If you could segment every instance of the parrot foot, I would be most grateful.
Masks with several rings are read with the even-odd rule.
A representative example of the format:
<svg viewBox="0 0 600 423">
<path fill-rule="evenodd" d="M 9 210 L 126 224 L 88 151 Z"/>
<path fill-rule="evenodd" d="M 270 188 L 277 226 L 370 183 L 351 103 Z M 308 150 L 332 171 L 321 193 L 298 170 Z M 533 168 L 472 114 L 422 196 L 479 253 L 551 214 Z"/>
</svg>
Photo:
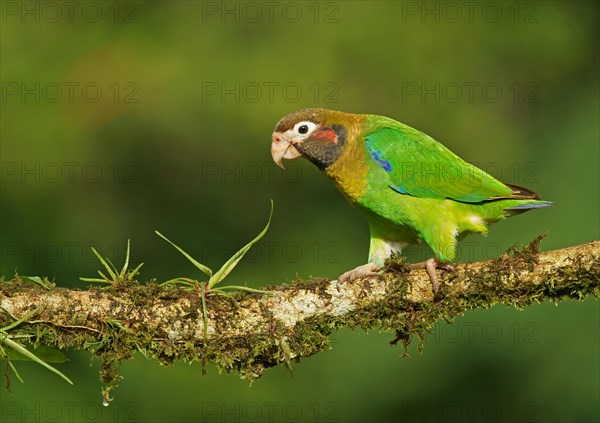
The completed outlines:
<svg viewBox="0 0 600 423">
<path fill-rule="evenodd" d="M 434 297 L 437 296 L 439 289 L 439 279 L 436 270 L 439 269 L 444 270 L 450 272 L 456 270 L 453 266 L 449 264 L 440 262 L 434 258 L 431 258 L 423 262 L 415 264 L 411 264 L 410 267 L 414 269 L 425 269 L 430 279 L 432 286 Z"/>
<path fill-rule="evenodd" d="M 352 282 L 358 278 L 364 277 L 375 276 L 381 276 L 378 272 L 382 267 L 377 265 L 374 263 L 367 263 L 367 264 L 359 266 L 351 270 L 344 273 L 338 277 L 338 282 Z"/>
</svg>

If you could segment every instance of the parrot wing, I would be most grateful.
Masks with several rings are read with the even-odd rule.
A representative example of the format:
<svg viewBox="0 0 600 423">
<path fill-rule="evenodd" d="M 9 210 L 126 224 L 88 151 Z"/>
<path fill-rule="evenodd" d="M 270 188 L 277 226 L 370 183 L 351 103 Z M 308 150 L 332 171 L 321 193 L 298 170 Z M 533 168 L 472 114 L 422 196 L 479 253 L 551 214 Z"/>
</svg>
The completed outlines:
<svg viewBox="0 0 600 423">
<path fill-rule="evenodd" d="M 507 186 L 480 169 L 466 162 L 442 145 L 427 135 L 410 127 L 402 125 L 398 127 L 384 127 L 366 136 L 365 141 L 367 150 L 371 158 L 386 172 L 390 180 L 390 188 L 401 194 L 424 198 L 447 199 L 469 203 L 477 203 L 488 200 L 508 198 L 531 198 L 532 192 L 519 187 Z"/>
</svg>

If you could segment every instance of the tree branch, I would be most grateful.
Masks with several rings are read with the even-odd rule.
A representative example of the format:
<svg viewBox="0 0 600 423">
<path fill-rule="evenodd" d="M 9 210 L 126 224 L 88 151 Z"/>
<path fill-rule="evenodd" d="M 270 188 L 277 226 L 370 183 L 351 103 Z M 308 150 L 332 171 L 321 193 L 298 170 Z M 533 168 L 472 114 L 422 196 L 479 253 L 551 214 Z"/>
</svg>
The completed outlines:
<svg viewBox="0 0 600 423">
<path fill-rule="evenodd" d="M 86 291 L 54 287 L 46 288 L 20 277 L 0 283 L 0 327 L 6 326 L 36 309 L 35 313 L 23 323 L 9 330 L 8 337 L 27 335 L 31 343 L 88 350 L 102 359 L 101 379 L 110 389 L 118 383 L 117 363 L 130 358 L 138 350 L 167 364 L 175 360 L 211 362 L 228 371 L 238 371 L 243 378 L 252 379 L 259 377 L 266 368 L 280 364 L 290 365 L 292 361 L 329 349 L 328 335 L 340 327 L 377 328 L 396 331 L 395 343 L 401 340 L 405 347 L 413 336 L 423 337 L 438 319 L 450 320 L 468 310 L 500 303 L 511 304 L 518 308 L 546 300 L 557 301 L 568 298 L 581 300 L 591 295 L 597 298 L 600 293 L 600 241 L 549 252 L 538 253 L 540 237 L 520 251 L 513 249 L 497 259 L 457 265 L 455 272 L 440 272 L 441 292 L 433 300 L 429 278 L 423 270 L 410 270 L 399 257 L 389 260 L 383 277 L 362 279 L 340 285 L 337 281 L 318 278 L 268 288 L 275 292 L 268 294 L 238 292 L 230 296 L 210 295 L 206 298 L 208 324 L 205 332 L 200 290 L 160 285 L 153 281 L 143 284 L 135 282 L 102 289 L 93 287 Z"/>
</svg>

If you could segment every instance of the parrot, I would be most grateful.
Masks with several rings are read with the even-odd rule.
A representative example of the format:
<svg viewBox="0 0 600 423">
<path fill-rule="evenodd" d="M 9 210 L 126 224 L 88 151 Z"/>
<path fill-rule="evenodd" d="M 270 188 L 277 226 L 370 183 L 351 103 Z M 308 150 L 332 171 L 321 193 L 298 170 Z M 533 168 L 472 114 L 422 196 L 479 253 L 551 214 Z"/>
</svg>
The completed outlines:
<svg viewBox="0 0 600 423">
<path fill-rule="evenodd" d="M 303 157 L 311 162 L 328 177 L 343 195 L 367 220 L 370 231 L 370 242 L 368 262 L 340 275 L 338 280 L 342 282 L 353 281 L 361 277 L 379 275 L 387 258 L 410 244 L 426 243 L 435 256 L 415 266 L 425 269 L 431 281 L 435 296 L 438 292 L 439 282 L 436 269 L 453 270 L 451 264 L 456 257 L 457 242 L 469 233 L 488 234 L 488 225 L 528 210 L 552 206 L 552 202 L 542 201 L 539 194 L 529 189 L 499 181 L 487 173 L 462 159 L 427 134 L 388 117 L 371 114 L 354 114 L 319 108 L 307 108 L 285 115 L 276 125 L 272 135 L 271 152 L 273 161 L 284 170 L 283 161 Z"/>
</svg>

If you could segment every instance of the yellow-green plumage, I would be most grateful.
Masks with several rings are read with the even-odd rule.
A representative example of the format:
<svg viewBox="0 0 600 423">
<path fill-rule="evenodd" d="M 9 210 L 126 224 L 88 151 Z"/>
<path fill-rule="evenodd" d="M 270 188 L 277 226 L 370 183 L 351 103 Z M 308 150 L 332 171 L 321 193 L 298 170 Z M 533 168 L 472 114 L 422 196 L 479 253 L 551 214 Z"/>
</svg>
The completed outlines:
<svg viewBox="0 0 600 423">
<path fill-rule="evenodd" d="M 455 258 L 457 237 L 470 232 L 487 233 L 487 225 L 531 208 L 543 207 L 553 204 L 539 200 L 539 195 L 524 188 L 503 184 L 481 170 L 465 162 L 445 147 L 420 131 L 383 116 L 350 114 L 321 109 L 305 109 L 286 116 L 277 127 L 282 130 L 298 122 L 312 122 L 317 124 L 310 136 L 294 146 L 322 169 L 349 201 L 362 212 L 369 222 L 371 232 L 370 261 L 380 266 L 393 251 L 400 251 L 405 244 L 418 243 L 421 239 L 426 242 L 440 261 L 451 261 Z M 324 161 L 323 157 L 336 159 Z M 335 129 L 336 138 L 331 137 Z"/>
</svg>

